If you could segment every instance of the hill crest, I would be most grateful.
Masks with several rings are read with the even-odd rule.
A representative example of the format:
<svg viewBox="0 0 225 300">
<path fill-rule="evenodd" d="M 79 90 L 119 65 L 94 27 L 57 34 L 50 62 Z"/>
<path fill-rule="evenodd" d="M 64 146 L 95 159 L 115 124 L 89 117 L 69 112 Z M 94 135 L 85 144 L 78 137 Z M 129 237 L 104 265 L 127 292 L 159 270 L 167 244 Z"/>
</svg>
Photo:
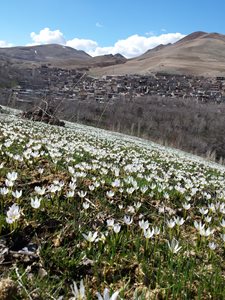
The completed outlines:
<svg viewBox="0 0 225 300">
<path fill-rule="evenodd" d="M 197 31 L 190 34 L 173 44 L 164 45 L 160 45 L 152 49 L 150 49 L 140 56 L 131 59 L 122 65 L 118 65 L 114 68 L 106 67 L 105 68 L 92 70 L 92 72 L 98 75 L 107 74 L 123 75 L 128 74 L 145 74 L 161 72 L 176 74 L 183 74 L 198 75 L 210 77 L 211 76 L 225 76 L 225 35 L 217 33 L 208 33 L 201 31 Z"/>
</svg>

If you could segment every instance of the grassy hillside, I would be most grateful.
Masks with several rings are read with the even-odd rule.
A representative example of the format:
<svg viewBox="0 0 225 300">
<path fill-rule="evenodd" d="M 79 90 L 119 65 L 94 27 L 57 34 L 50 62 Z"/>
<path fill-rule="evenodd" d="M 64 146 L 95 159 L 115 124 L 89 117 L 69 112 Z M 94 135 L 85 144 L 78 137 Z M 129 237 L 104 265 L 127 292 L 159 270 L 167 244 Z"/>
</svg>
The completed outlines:
<svg viewBox="0 0 225 300">
<path fill-rule="evenodd" d="M 107 288 L 114 299 L 223 299 L 225 292 L 225 271 L 224 267 L 225 243 L 225 168 L 194 156 L 139 139 L 90 127 L 67 123 L 65 129 L 24 120 L 8 115 L 1 115 L 0 122 L 0 180 L 1 184 L 0 195 L 0 270 L 2 274 L 0 285 L 0 299 L 101 299 L 104 291 L 107 300 Z"/>
</svg>

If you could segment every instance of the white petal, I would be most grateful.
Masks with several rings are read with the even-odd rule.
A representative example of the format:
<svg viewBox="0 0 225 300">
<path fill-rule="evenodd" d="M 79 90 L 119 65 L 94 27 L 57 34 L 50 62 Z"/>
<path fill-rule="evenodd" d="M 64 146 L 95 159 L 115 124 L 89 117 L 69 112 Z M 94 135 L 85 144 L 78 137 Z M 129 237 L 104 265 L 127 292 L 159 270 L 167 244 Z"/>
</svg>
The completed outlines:
<svg viewBox="0 0 225 300">
<path fill-rule="evenodd" d="M 109 289 L 105 288 L 104 291 L 103 295 L 104 299 L 105 300 L 110 300 L 109 295 Z"/>
<path fill-rule="evenodd" d="M 117 291 L 111 296 L 110 300 L 116 300 L 119 294 L 119 291 Z"/>
<path fill-rule="evenodd" d="M 83 278 L 80 282 L 80 294 L 83 296 L 81 297 L 85 297 L 85 288 L 83 282 Z"/>
<path fill-rule="evenodd" d="M 99 292 L 96 293 L 96 294 L 98 298 L 98 300 L 104 300 L 102 296 L 101 296 Z"/>
</svg>

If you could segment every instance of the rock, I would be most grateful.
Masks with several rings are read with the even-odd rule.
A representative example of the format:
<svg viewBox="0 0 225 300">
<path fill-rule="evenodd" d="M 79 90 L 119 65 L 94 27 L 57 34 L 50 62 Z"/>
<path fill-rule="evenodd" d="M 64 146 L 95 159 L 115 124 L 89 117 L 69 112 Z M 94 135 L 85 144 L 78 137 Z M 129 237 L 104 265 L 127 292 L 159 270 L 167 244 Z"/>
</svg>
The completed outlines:
<svg viewBox="0 0 225 300">
<path fill-rule="evenodd" d="M 16 299 L 17 291 L 18 293 L 17 287 L 15 282 L 9 278 L 4 278 L 0 280 L 0 299 L 3 300 L 7 300 Z"/>
<path fill-rule="evenodd" d="M 53 108 L 49 107 L 45 108 L 44 109 L 40 107 L 37 107 L 23 113 L 22 116 L 22 117 L 33 120 L 34 121 L 44 122 L 51 125 L 64 126 L 65 126 L 65 122 L 61 121 L 53 114 L 54 112 Z"/>
</svg>

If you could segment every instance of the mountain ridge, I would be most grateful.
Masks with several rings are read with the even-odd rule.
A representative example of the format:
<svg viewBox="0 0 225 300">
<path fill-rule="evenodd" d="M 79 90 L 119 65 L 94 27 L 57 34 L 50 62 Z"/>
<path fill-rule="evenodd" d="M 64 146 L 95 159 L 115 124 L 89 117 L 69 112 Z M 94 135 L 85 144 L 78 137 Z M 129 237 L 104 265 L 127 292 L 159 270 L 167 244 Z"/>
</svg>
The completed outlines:
<svg viewBox="0 0 225 300">
<path fill-rule="evenodd" d="M 159 45 L 154 48 L 148 50 L 141 55 L 131 59 L 127 59 L 119 53 L 103 55 L 92 57 L 84 51 L 61 45 L 54 44 L 31 46 L 22 46 L 6 48 L 0 48 L 0 63 L 9 62 L 17 65 L 15 67 L 27 66 L 35 67 L 35 65 L 48 64 L 56 67 L 74 69 L 83 69 L 92 75 L 96 76 L 109 75 L 142 74 L 150 74 L 160 72 L 179 74 L 188 74 L 200 76 L 225 76 L 225 35 L 214 32 L 210 33 L 202 31 L 196 31 L 186 36 L 173 44 Z"/>
<path fill-rule="evenodd" d="M 63 60 L 64 59 L 69 59 L 73 58 L 85 60 L 86 59 L 90 59 L 88 58 L 92 57 L 85 52 L 81 50 L 77 50 L 73 48 L 56 44 L 47 44 L 47 45 L 25 46 L 21 46 L 4 48 L 0 48 L 0 55 L 4 55 L 8 58 L 10 59 L 30 61 L 40 62 L 51 61 L 55 59 Z"/>
<path fill-rule="evenodd" d="M 99 69 L 93 69 L 92 73 L 100 76 L 103 74 L 112 74 L 116 75 L 135 74 L 147 74 L 160 72 L 176 74 L 187 74 L 199 76 L 225 76 L 225 35 L 217 33 L 209 33 L 198 31 L 190 34 L 173 44 L 167 45 L 160 45 L 147 51 L 143 54 L 129 60 L 122 66 L 119 65 L 113 68 L 106 67 Z"/>
</svg>

